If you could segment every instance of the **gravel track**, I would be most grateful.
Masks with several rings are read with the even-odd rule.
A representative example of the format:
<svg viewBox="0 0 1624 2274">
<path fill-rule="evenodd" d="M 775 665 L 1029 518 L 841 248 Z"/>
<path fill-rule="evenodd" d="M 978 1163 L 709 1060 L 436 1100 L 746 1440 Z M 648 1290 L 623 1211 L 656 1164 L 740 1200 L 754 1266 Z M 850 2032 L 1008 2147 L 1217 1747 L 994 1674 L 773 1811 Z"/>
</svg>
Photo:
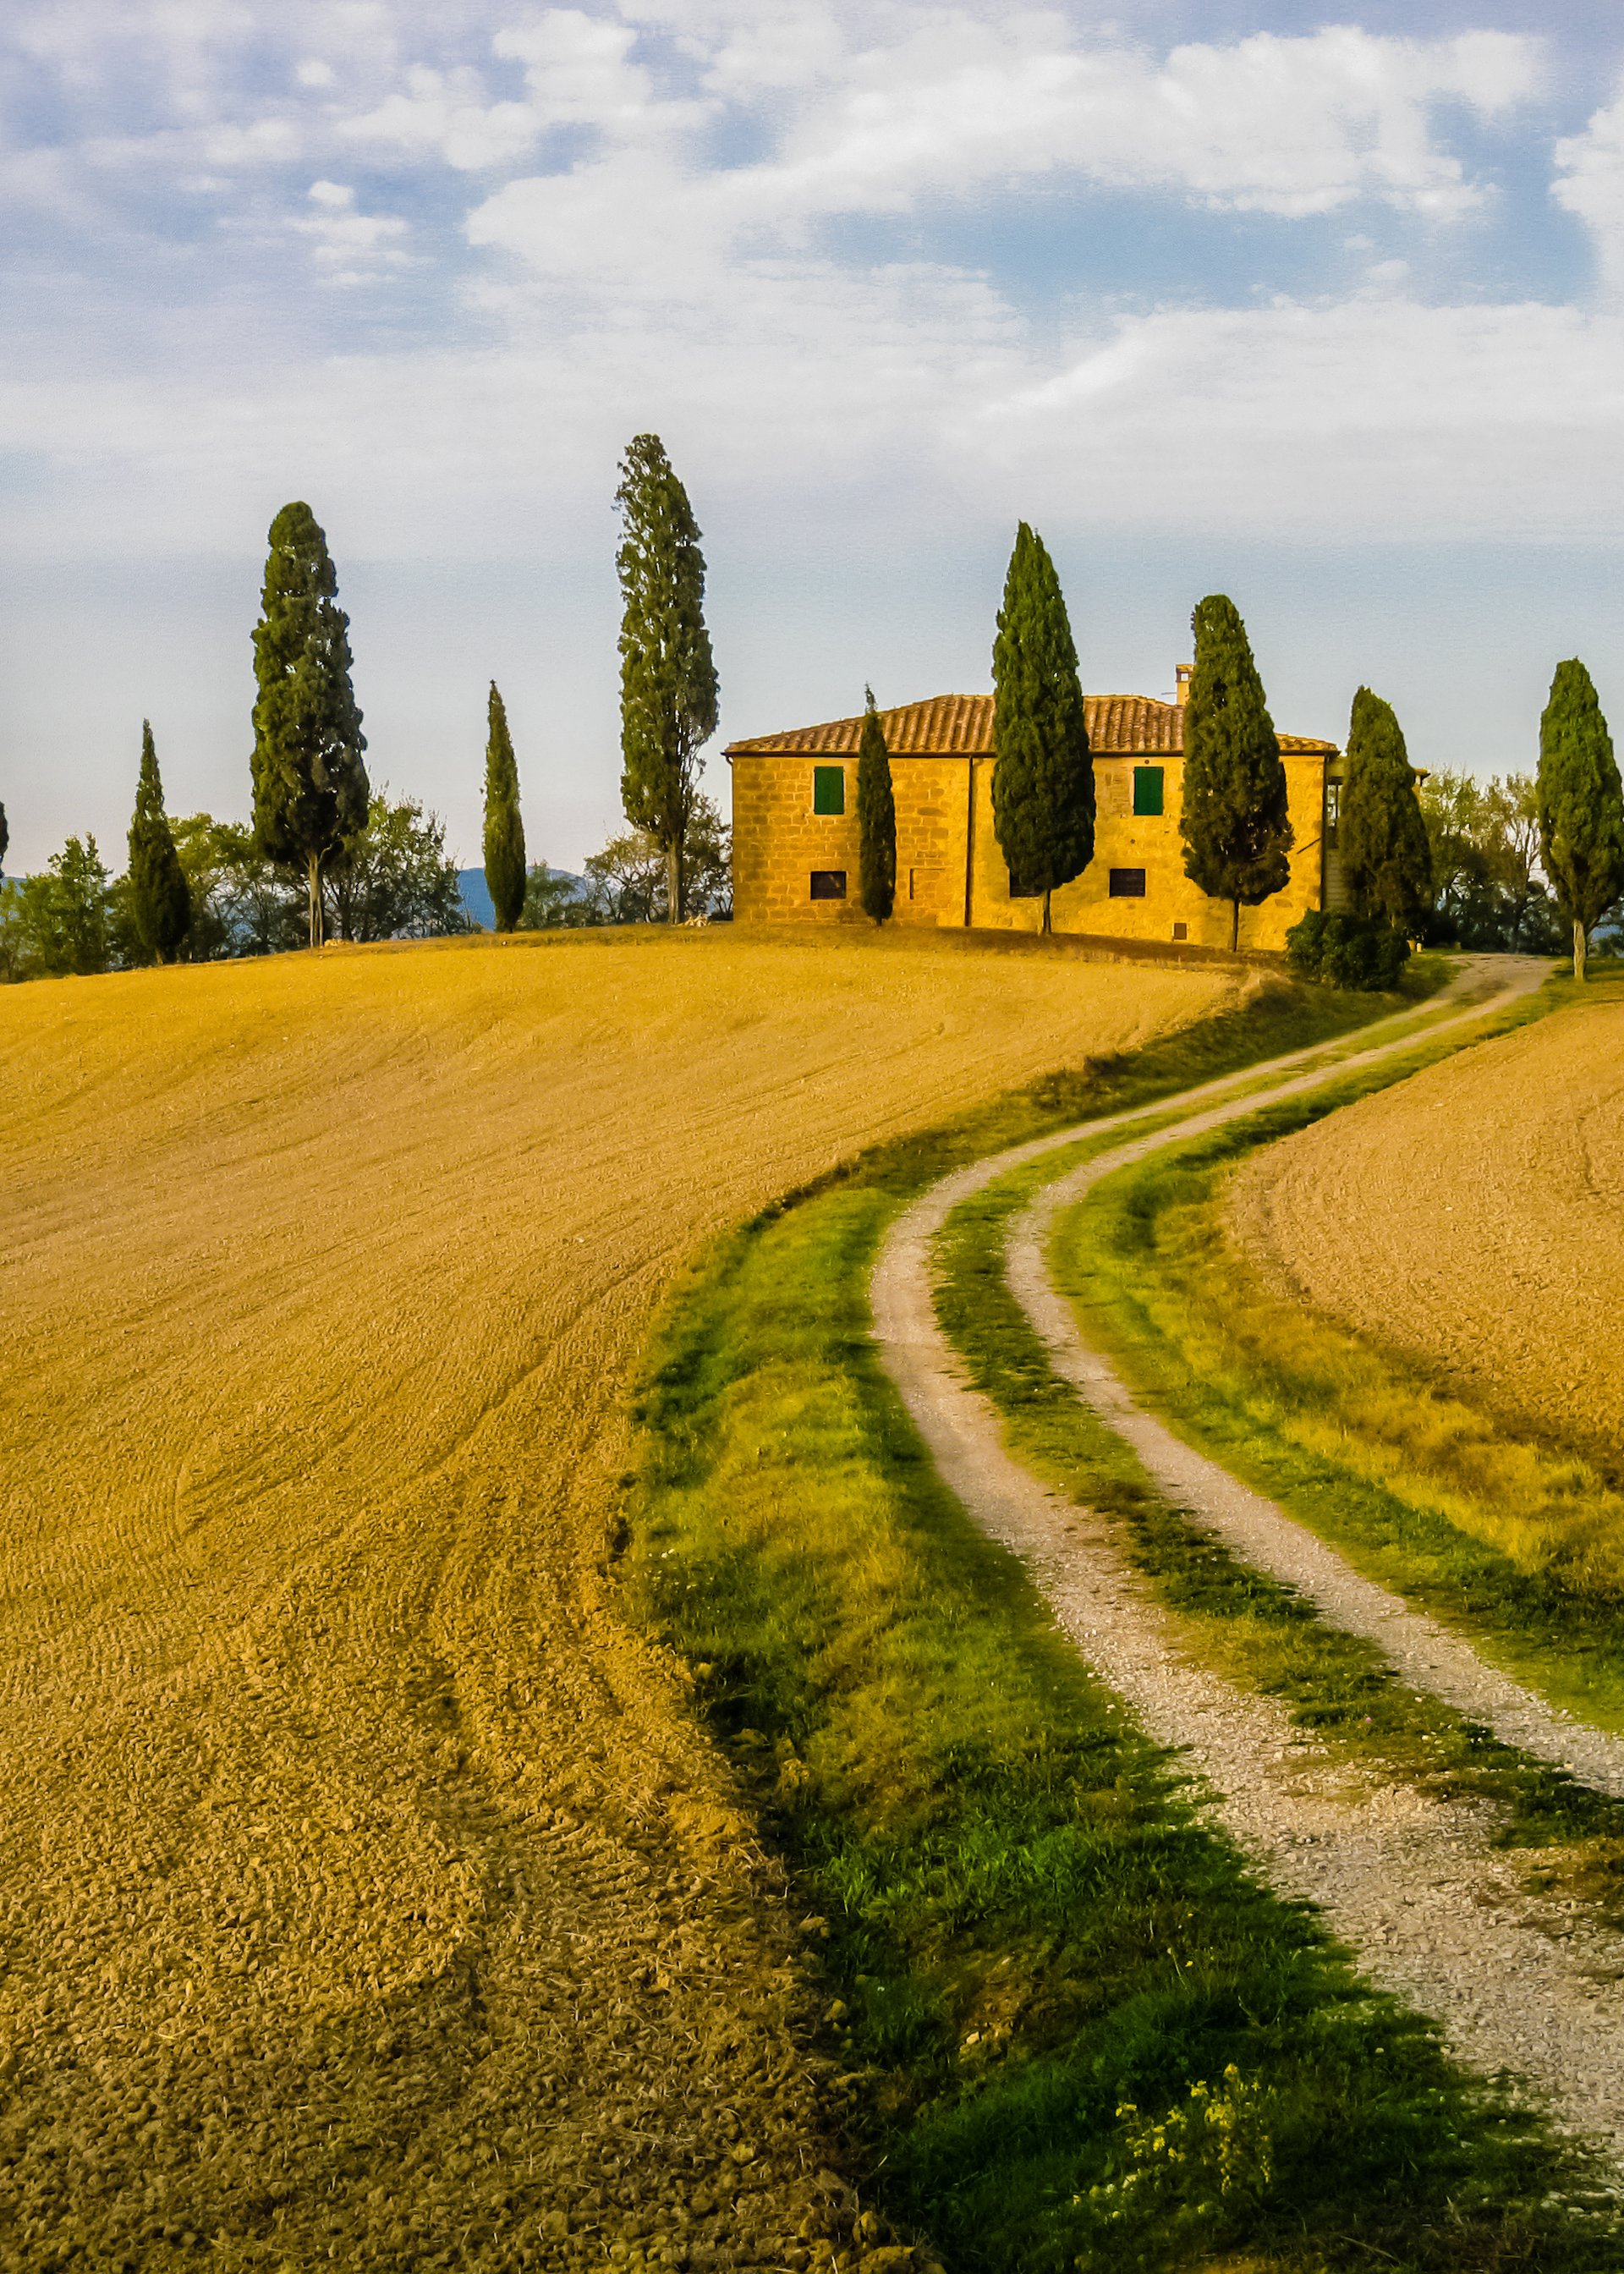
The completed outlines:
<svg viewBox="0 0 1624 2274">
<path fill-rule="evenodd" d="M 1438 2020 L 1453 2051 L 1483 2069 L 1519 2074 L 1565 2123 L 1599 2140 L 1624 2163 L 1624 2034 L 1619 2028 L 1624 1944 L 1575 1906 L 1523 1894 L 1514 1864 L 1491 1844 L 1495 1816 L 1487 1805 L 1437 1801 L 1363 1770 L 1328 1765 L 1273 1702 L 1245 1692 L 1192 1660 L 1173 1621 L 1129 1565 L 1109 1526 L 1040 1483 L 1008 1453 L 997 1410 L 971 1387 L 934 1314 L 932 1242 L 959 1201 L 1078 1131 L 981 1163 L 943 1181 L 901 1217 L 884 1246 L 873 1282 L 875 1326 L 882 1357 L 947 1483 L 985 1531 L 1020 1555 L 1089 1664 L 1131 1705 L 1153 1740 L 1178 1750 L 1210 1787 L 1220 1819 L 1282 1894 L 1314 1901 L 1371 1977 Z M 1140 1453 L 1163 1486 L 1248 1556 L 1312 1596 L 1327 1615 L 1374 1638 L 1413 1684 L 1447 1697 L 1518 1743 L 1568 1764 L 1609 1790 L 1624 1789 L 1614 1743 L 1555 1715 L 1461 1644 L 1353 1573 L 1302 1527 L 1159 1431 L 1081 1338 L 1042 1275 L 1042 1229 L 1055 1209 L 1113 1168 L 1409 1045 L 1391 1042 L 1348 1055 L 1340 1064 L 1217 1105 L 1094 1159 L 1042 1195 L 1011 1234 L 1011 1279 L 1062 1370 Z M 1508 974 L 1506 1000 L 1539 983 L 1541 964 Z"/>
</svg>

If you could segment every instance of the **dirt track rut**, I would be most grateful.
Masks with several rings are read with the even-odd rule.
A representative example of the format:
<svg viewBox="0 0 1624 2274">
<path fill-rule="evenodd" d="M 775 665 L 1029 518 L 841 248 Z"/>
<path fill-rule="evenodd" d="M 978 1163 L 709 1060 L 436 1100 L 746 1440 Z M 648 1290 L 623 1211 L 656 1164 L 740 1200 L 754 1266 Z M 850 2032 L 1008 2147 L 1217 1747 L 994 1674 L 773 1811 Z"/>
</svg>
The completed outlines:
<svg viewBox="0 0 1624 2274">
<path fill-rule="evenodd" d="M 1624 2162 L 1624 2044 L 1617 1984 L 1624 1945 L 1571 1905 L 1524 1895 L 1505 1856 L 1493 1849 L 1489 1810 L 1434 1800 L 1363 1773 L 1322 1764 L 1279 1708 L 1191 1662 L 1170 1620 L 1129 1566 L 1109 1527 L 1041 1485 L 1007 1452 L 996 1409 L 970 1386 L 934 1314 L 932 1243 L 954 1206 L 1009 1171 L 1066 1141 L 1063 1135 L 959 1171 L 913 1206 L 894 1228 L 874 1276 L 874 1319 L 883 1357 L 946 1481 L 983 1528 L 1022 1556 L 1086 1660 L 1131 1705 L 1151 1737 L 1182 1752 L 1209 1782 L 1221 1820 L 1282 1894 L 1314 1901 L 1372 1978 L 1436 2017 L 1455 2051 L 1484 2069 L 1520 2073 L 1568 2124 L 1599 2138 Z M 1624 1787 L 1615 1742 L 1558 1717 L 1460 1644 L 1360 1578 L 1276 1509 L 1241 1489 L 1142 1416 L 1099 1354 L 1087 1352 L 1041 1273 L 1041 1231 L 1051 1209 L 1115 1166 L 1407 1046 L 1400 1041 L 1353 1053 L 1340 1064 L 1214 1106 L 1094 1159 L 1042 1196 L 1011 1240 L 1011 1278 L 1063 1369 L 1176 1493 L 1240 1549 L 1316 1596 L 1327 1615 L 1373 1635 L 1415 1686 L 1450 1693 L 1480 1718 L 1503 1717 L 1507 1739 L 1573 1765 L 1610 1790 Z M 1511 991 L 1538 983 L 1543 965 L 1517 975 Z"/>
</svg>

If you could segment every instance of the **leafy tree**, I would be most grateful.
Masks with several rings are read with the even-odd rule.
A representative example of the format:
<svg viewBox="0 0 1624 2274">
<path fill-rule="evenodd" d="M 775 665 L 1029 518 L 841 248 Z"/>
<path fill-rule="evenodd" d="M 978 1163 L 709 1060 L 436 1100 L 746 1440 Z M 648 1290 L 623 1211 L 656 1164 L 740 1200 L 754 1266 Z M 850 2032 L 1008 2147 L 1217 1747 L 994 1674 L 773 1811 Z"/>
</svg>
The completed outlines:
<svg viewBox="0 0 1624 2274">
<path fill-rule="evenodd" d="M 365 743 L 351 685 L 347 615 L 336 605 L 336 576 L 323 532 L 305 503 L 286 505 L 271 525 L 260 619 L 253 636 L 259 696 L 254 707 L 253 803 L 255 833 L 260 850 L 276 862 L 303 870 L 306 885 L 310 945 L 319 948 L 326 933 L 321 885 L 324 866 L 366 821 L 369 791 L 362 755 Z"/>
<path fill-rule="evenodd" d="M 489 695 L 489 729 L 485 781 L 484 856 L 485 875 L 495 913 L 495 929 L 500 933 L 510 932 L 521 918 L 526 891 L 526 862 L 516 764 L 502 699 L 492 680 Z"/>
<path fill-rule="evenodd" d="M 1258 905 L 1285 886 L 1293 833 L 1289 817 L 1287 777 L 1241 614 L 1227 597 L 1213 594 L 1201 601 L 1193 612 L 1194 660 L 1184 717 L 1184 779 L 1180 828 L 1185 848 L 1184 872 L 1202 892 L 1232 905 L 1231 950 L 1238 948 L 1240 907 Z"/>
<path fill-rule="evenodd" d="M 1590 675 L 1583 663 L 1575 658 L 1558 665 L 1541 724 L 1537 805 L 1543 862 L 1572 930 L 1573 971 L 1576 980 L 1584 980 L 1590 933 L 1624 890 L 1624 794 L 1609 732 Z"/>
<path fill-rule="evenodd" d="M 650 832 L 632 829 L 614 838 L 585 861 L 586 911 L 567 920 L 614 924 L 665 921 L 668 915 L 668 869 L 664 850 Z M 690 816 L 687 880 L 690 915 L 732 915 L 731 835 L 713 801 L 696 792 Z"/>
<path fill-rule="evenodd" d="M 584 880 L 542 863 L 531 864 L 527 876 L 525 897 L 518 929 L 525 930 L 590 927 L 603 920 Z"/>
<path fill-rule="evenodd" d="M 1012 550 L 993 651 L 995 767 L 992 786 L 995 833 L 1011 876 L 1025 890 L 1043 894 L 1042 930 L 1051 930 L 1051 891 L 1081 875 L 1094 855 L 1095 806 L 1094 782 L 1075 646 L 1058 578 L 1041 538 L 1022 521 Z"/>
<path fill-rule="evenodd" d="M 1426 935 L 1434 942 L 1473 949 L 1556 954 L 1568 936 L 1542 870 L 1535 783 L 1527 774 L 1483 781 L 1462 772 L 1440 768 L 1420 785 L 1417 799 L 1428 835 L 1435 897 Z"/>
<path fill-rule="evenodd" d="M 1381 920 L 1410 934 L 1420 929 L 1432 908 L 1433 894 L 1431 849 L 1402 730 L 1391 705 L 1363 686 L 1353 697 L 1339 832 L 1343 867 L 1356 914 Z"/>
<path fill-rule="evenodd" d="M 177 820 L 173 826 L 177 851 L 191 892 L 193 918 L 185 952 L 191 960 L 199 961 L 284 952 L 297 947 L 308 939 L 308 911 L 303 879 L 291 883 L 286 871 L 261 852 L 252 829 L 200 813 Z"/>
<path fill-rule="evenodd" d="M 132 924 L 143 951 L 161 963 L 173 962 L 191 927 L 192 911 L 190 889 L 164 810 L 162 784 L 150 722 L 144 720 L 142 753 L 135 808 L 128 839 L 128 891 Z"/>
<path fill-rule="evenodd" d="M 101 974 L 111 968 L 116 959 L 111 879 L 92 836 L 69 838 L 62 852 L 51 857 L 46 873 L 6 884 L 0 907 L 0 968 L 9 979 Z"/>
<path fill-rule="evenodd" d="M 878 924 L 893 913 L 897 869 L 895 809 L 888 751 L 871 688 L 865 688 L 865 716 L 860 742 L 857 777 L 857 813 L 860 842 L 859 866 L 861 899 L 865 912 Z"/>
<path fill-rule="evenodd" d="M 697 790 L 698 752 L 717 729 L 718 684 L 703 612 L 705 571 L 697 528 L 687 495 L 657 435 L 647 433 L 634 438 L 622 462 L 615 501 L 623 522 L 617 565 L 624 605 L 620 645 L 621 670 L 622 800 L 628 821 L 658 845 L 665 862 L 665 905 L 670 922 L 686 915 L 685 856 Z"/>
<path fill-rule="evenodd" d="M 371 796 L 365 826 L 347 839 L 339 855 L 329 865 L 327 883 L 340 938 L 367 943 L 388 938 L 440 937 L 466 932 L 474 927 L 462 904 L 457 868 L 445 851 L 445 823 L 411 798 L 392 802 L 385 792 Z"/>
</svg>

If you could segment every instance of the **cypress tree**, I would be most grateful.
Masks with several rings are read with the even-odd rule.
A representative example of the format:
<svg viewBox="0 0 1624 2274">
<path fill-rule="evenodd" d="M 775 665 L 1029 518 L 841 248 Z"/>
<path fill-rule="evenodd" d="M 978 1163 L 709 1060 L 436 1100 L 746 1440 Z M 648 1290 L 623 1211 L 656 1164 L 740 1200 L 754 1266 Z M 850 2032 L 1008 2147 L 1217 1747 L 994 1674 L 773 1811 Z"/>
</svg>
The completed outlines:
<svg viewBox="0 0 1624 2274">
<path fill-rule="evenodd" d="M 1022 521 L 1012 549 L 993 651 L 995 765 L 992 787 L 995 832 L 1013 881 L 1043 895 L 1042 930 L 1051 930 L 1051 891 L 1079 876 L 1094 855 L 1095 808 L 1094 782 L 1075 647 L 1059 581 L 1041 538 Z"/>
<path fill-rule="evenodd" d="M 490 687 L 488 708 L 489 730 L 485 779 L 484 869 L 495 914 L 495 930 L 500 934 L 513 931 L 523 907 L 527 879 L 524 837 L 520 806 L 516 762 L 500 692 L 492 680 Z"/>
<path fill-rule="evenodd" d="M 628 446 L 615 496 L 623 526 L 616 563 L 625 606 L 620 634 L 623 806 L 629 822 L 652 837 L 665 858 L 668 921 L 680 922 L 684 914 L 683 854 L 697 789 L 697 753 L 717 729 L 719 689 L 703 612 L 705 568 L 692 508 L 658 435 L 642 433 Z"/>
<path fill-rule="evenodd" d="M 1572 929 L 1574 976 L 1585 979 L 1590 931 L 1624 889 L 1624 795 L 1610 734 L 1588 670 L 1575 658 L 1559 664 L 1541 723 L 1536 807 L 1544 867 Z"/>
<path fill-rule="evenodd" d="M 1353 697 L 1339 834 L 1344 870 L 1356 914 L 1413 933 L 1432 905 L 1432 874 L 1430 845 L 1402 729 L 1391 705 L 1363 686 Z"/>
<path fill-rule="evenodd" d="M 4 861 L 9 844 L 9 830 L 4 804 L 0 802 L 0 875 L 4 875 Z"/>
<path fill-rule="evenodd" d="M 896 832 L 894 801 L 888 751 L 871 688 L 865 688 L 865 716 L 860 742 L 857 779 L 857 807 L 861 899 L 864 912 L 878 924 L 892 914 L 896 880 Z"/>
<path fill-rule="evenodd" d="M 336 605 L 336 576 L 323 532 L 305 503 L 295 501 L 283 508 L 271 526 L 259 621 L 253 635 L 258 697 L 254 706 L 253 815 L 257 847 L 270 861 L 304 871 L 308 891 L 310 945 L 320 947 L 325 933 L 321 885 L 324 864 L 366 823 L 370 792 L 362 754 L 366 743 L 351 685 L 347 615 Z"/>
<path fill-rule="evenodd" d="M 191 927 L 192 914 L 191 893 L 164 809 L 162 784 L 150 722 L 144 720 L 142 753 L 135 807 L 128 837 L 130 904 L 134 928 L 144 949 L 161 964 L 173 961 Z"/>
<path fill-rule="evenodd" d="M 1208 896 L 1230 901 L 1232 952 L 1238 947 L 1240 907 L 1258 905 L 1288 883 L 1293 832 L 1289 817 L 1287 777 L 1241 615 L 1228 597 L 1212 594 L 1193 611 L 1194 659 L 1184 717 L 1184 774 L 1180 830 L 1185 846 L 1184 873 Z"/>
</svg>

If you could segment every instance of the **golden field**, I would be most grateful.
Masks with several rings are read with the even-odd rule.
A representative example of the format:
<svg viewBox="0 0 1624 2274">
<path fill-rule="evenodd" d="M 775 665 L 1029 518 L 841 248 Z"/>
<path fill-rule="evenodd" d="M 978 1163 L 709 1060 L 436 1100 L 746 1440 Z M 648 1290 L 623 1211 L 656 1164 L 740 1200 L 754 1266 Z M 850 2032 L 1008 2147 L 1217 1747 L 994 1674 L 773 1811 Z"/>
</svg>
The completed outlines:
<svg viewBox="0 0 1624 2274">
<path fill-rule="evenodd" d="M 1618 1360 L 1619 1321 L 1624 1314 L 1624 988 L 1604 981 L 1587 1000 L 1499 1041 L 1479 1046 L 1255 1154 L 1236 1178 L 1233 1219 L 1241 1239 L 1307 1301 L 1362 1331 L 1423 1358 L 1466 1391 L 1542 1431 L 1578 1441 L 1615 1461 L 1624 1448 L 1624 1371 Z"/>
<path fill-rule="evenodd" d="M 0 1319 L 0 2263 L 22 2268 L 596 2267 L 618 2237 L 656 2263 L 779 2264 L 820 2219 L 816 2107 L 796 2034 L 804 2014 L 791 1919 L 671 1668 L 614 1621 L 604 1570 L 628 1445 L 620 1396 L 654 1307 L 699 1241 L 857 1148 L 1059 1065 L 1132 1045 L 1216 1005 L 1232 981 L 1069 960 L 714 932 L 350 951 L 0 990 L 0 1147 L 5 1164 Z"/>
</svg>

